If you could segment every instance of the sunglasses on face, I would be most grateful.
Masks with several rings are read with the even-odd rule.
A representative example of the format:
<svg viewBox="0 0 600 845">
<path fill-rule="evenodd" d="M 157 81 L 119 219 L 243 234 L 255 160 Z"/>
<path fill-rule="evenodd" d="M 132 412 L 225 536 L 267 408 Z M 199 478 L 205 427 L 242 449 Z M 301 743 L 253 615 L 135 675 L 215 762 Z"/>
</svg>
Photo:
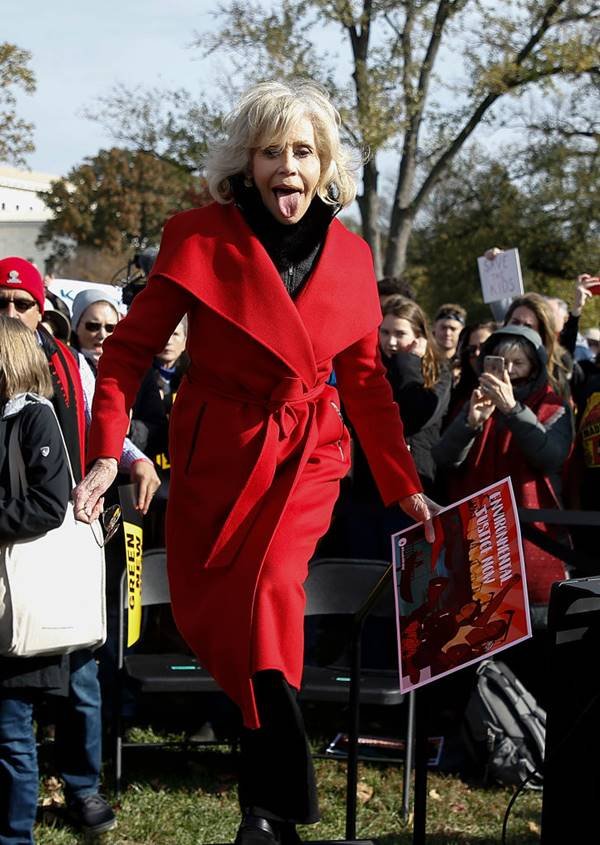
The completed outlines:
<svg viewBox="0 0 600 845">
<path fill-rule="evenodd" d="M 20 313 L 25 313 L 37 304 L 35 300 L 12 299 L 7 297 L 0 297 L 0 312 L 8 309 L 10 302 L 14 305 L 15 310 Z"/>
<path fill-rule="evenodd" d="M 96 321 L 88 321 L 83 324 L 86 330 L 91 333 L 95 333 L 99 331 L 104 328 L 107 333 L 110 334 L 115 330 L 117 324 L 111 323 L 103 323 Z"/>
</svg>

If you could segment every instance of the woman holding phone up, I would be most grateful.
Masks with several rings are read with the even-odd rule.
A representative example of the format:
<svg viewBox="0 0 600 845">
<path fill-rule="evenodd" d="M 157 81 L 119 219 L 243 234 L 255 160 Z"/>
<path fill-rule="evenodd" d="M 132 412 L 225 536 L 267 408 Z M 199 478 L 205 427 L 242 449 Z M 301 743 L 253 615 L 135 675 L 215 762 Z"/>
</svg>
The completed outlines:
<svg viewBox="0 0 600 845">
<path fill-rule="evenodd" d="M 449 476 L 452 500 L 457 500 L 510 475 L 518 506 L 526 508 L 561 508 L 561 472 L 572 446 L 573 424 L 570 408 L 548 384 L 546 352 L 539 334 L 527 326 L 509 325 L 495 331 L 482 347 L 484 369 L 470 399 L 450 424 L 432 452 L 439 466 L 454 470 Z M 551 584 L 566 577 L 564 566 L 560 560 L 526 540 L 524 544 L 529 597 L 534 626 L 545 626 Z M 556 531 L 540 524 L 539 529 L 556 537 Z M 493 356 L 486 367 L 497 372 L 485 371 L 485 357 Z"/>
</svg>

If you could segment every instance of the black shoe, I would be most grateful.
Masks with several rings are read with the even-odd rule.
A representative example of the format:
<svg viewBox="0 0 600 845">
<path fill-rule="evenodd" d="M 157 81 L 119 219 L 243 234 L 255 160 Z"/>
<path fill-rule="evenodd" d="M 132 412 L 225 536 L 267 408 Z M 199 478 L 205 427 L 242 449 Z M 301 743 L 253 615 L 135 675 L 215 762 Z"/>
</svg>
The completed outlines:
<svg viewBox="0 0 600 845">
<path fill-rule="evenodd" d="M 279 832 L 275 824 L 264 818 L 247 813 L 244 816 L 238 830 L 234 845 L 280 845 L 280 839 Z"/>
<path fill-rule="evenodd" d="M 74 826 L 89 834 L 100 834 L 115 828 L 118 824 L 113 810 L 103 797 L 98 794 L 95 794 L 70 801 L 67 807 L 67 819 Z"/>
</svg>

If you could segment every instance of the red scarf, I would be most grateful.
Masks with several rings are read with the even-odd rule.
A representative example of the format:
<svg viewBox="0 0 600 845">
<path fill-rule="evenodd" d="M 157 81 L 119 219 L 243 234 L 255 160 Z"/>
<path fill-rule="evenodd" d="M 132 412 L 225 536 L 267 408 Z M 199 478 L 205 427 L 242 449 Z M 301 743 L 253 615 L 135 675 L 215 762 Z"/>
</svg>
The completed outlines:
<svg viewBox="0 0 600 845">
<path fill-rule="evenodd" d="M 71 461 L 75 481 L 79 482 L 83 476 L 86 432 L 83 390 L 78 365 L 72 353 L 61 341 L 54 337 L 52 347 L 44 347 L 47 357 L 53 385 L 55 389 L 53 403 L 65 440 Z"/>
<path fill-rule="evenodd" d="M 517 505 L 522 508 L 535 509 L 557 508 L 561 507 L 548 477 L 529 463 L 507 425 L 503 424 L 499 413 L 494 413 L 485 423 L 462 466 L 453 475 L 448 484 L 453 502 L 510 475 L 512 481 Z M 563 562 L 524 538 L 523 545 L 526 568 L 529 599 L 532 604 L 548 604 L 551 585 L 556 581 L 565 579 L 566 573 Z M 546 383 L 522 402 L 531 409 L 542 424 L 546 423 L 563 408 L 565 404 Z M 535 527 L 557 540 L 564 541 L 564 533 L 557 528 L 536 522 Z"/>
</svg>

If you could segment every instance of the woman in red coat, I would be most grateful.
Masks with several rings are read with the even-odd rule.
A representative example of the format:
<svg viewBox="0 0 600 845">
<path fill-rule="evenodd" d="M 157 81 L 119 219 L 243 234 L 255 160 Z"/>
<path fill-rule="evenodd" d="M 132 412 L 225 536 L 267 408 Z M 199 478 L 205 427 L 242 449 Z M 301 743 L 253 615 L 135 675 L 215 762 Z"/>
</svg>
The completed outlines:
<svg viewBox="0 0 600 845">
<path fill-rule="evenodd" d="M 244 815 L 236 842 L 297 842 L 294 824 L 318 820 L 313 772 L 294 692 L 300 687 L 303 664 L 303 584 L 317 541 L 327 530 L 341 479 L 349 469 L 351 444 L 339 410 L 343 400 L 386 504 L 397 502 L 411 517 L 429 522 L 430 512 L 403 437 L 402 424 L 378 353 L 378 326 L 382 318 L 368 245 L 334 218 L 356 196 L 338 135 L 339 116 L 321 90 L 306 82 L 295 87 L 266 82 L 248 91 L 229 118 L 227 139 L 215 147 L 206 165 L 213 205 L 175 215 L 165 226 L 160 252 L 147 285 L 106 344 L 97 381 L 88 459 L 96 462 L 76 492 L 75 504 L 82 520 L 94 518 L 116 470 L 131 407 L 142 376 L 186 312 L 189 320 L 188 351 L 191 364 L 181 384 L 171 417 L 170 448 L 172 467 L 167 519 L 167 549 L 173 610 L 180 630 L 201 661 L 241 709 L 245 726 L 240 797 Z M 335 367 L 337 389 L 327 383 Z"/>
</svg>

